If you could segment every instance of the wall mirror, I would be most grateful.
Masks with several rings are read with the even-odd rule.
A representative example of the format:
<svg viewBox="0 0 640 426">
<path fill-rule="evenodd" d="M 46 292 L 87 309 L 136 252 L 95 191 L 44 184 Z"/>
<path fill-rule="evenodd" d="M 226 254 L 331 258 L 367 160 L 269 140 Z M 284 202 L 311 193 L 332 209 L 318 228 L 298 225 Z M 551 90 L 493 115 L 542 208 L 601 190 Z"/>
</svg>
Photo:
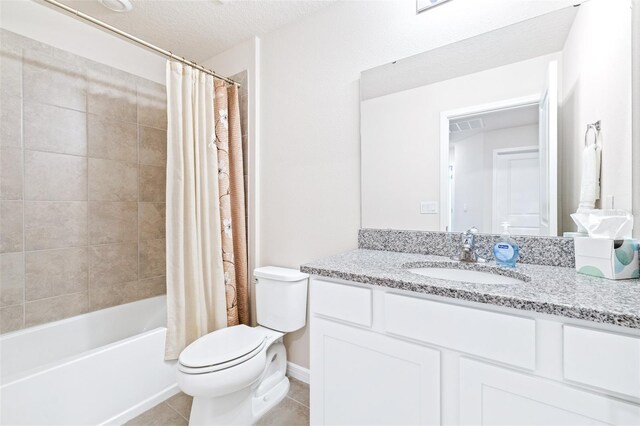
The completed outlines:
<svg viewBox="0 0 640 426">
<path fill-rule="evenodd" d="M 631 10 L 629 1 L 589 0 L 579 4 L 368 70 L 361 74 L 362 227 L 461 232 L 473 226 L 485 233 L 500 233 L 502 222 L 509 222 L 513 234 L 557 236 L 576 229 L 569 215 L 575 212 L 581 199 L 581 175 L 587 125 L 600 122 L 602 130 L 588 134 L 587 145 L 596 141 L 602 150 L 600 196 L 595 207 L 632 209 L 632 134 L 631 109 L 632 101 Z"/>
</svg>

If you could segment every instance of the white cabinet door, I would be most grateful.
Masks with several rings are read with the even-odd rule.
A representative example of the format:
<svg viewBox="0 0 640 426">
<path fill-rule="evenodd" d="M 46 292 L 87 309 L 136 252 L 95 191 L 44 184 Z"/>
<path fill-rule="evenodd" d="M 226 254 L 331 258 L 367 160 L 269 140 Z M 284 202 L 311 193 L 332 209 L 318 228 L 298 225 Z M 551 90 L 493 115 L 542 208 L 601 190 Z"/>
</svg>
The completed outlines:
<svg viewBox="0 0 640 426">
<path fill-rule="evenodd" d="M 640 407 L 601 395 L 577 389 L 564 384 L 467 359 L 461 357 L 460 364 L 460 423 L 468 425 L 561 425 L 565 426 L 578 425 L 640 425 Z"/>
<path fill-rule="evenodd" d="M 440 424 L 440 351 L 412 344 L 357 328 L 313 317 L 311 325 L 311 423 L 315 425 L 407 425 Z"/>
</svg>

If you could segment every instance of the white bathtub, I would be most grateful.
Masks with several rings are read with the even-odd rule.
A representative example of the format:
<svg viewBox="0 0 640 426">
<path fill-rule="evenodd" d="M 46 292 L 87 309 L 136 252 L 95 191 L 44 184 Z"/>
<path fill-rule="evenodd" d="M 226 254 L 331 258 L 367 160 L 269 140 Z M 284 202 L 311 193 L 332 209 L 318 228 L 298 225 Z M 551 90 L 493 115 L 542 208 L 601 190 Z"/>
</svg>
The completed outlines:
<svg viewBox="0 0 640 426">
<path fill-rule="evenodd" d="M 165 295 L 81 315 L 52 323 L 0 335 L 0 425 L 79 425 L 122 424 L 156 404 L 178 392 L 175 375 L 175 362 L 164 362 L 164 347 L 166 332 L 166 304 Z"/>
</svg>

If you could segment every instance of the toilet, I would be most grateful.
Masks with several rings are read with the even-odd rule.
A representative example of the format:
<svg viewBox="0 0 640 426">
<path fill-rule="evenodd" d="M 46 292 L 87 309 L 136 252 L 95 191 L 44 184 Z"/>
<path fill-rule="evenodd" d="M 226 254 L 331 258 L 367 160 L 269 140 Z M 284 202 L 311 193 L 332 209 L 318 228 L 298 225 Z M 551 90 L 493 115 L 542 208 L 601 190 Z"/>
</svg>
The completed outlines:
<svg viewBox="0 0 640 426">
<path fill-rule="evenodd" d="M 304 327 L 306 320 L 306 311 L 308 275 L 293 269 L 268 266 L 255 269 L 254 274 L 256 279 L 255 292 L 257 327 L 240 325 L 218 330 L 201 337 L 184 349 L 179 357 L 177 376 L 178 386 L 185 394 L 194 396 L 189 425 L 249 425 L 254 423 L 285 397 L 289 389 L 289 381 L 285 374 L 287 366 L 283 335 Z"/>
</svg>

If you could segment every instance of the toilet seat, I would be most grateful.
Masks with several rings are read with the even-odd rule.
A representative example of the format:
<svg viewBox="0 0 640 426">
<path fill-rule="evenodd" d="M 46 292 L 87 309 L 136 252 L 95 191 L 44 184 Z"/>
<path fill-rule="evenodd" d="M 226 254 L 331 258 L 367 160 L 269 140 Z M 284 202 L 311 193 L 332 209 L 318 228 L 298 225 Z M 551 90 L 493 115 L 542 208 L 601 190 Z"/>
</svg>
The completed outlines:
<svg viewBox="0 0 640 426">
<path fill-rule="evenodd" d="M 226 369 L 245 362 L 260 353 L 265 347 L 267 336 L 258 329 L 242 325 L 238 325 L 213 332 L 199 338 L 182 351 L 179 358 L 178 369 L 186 374 L 202 374 Z"/>
</svg>

